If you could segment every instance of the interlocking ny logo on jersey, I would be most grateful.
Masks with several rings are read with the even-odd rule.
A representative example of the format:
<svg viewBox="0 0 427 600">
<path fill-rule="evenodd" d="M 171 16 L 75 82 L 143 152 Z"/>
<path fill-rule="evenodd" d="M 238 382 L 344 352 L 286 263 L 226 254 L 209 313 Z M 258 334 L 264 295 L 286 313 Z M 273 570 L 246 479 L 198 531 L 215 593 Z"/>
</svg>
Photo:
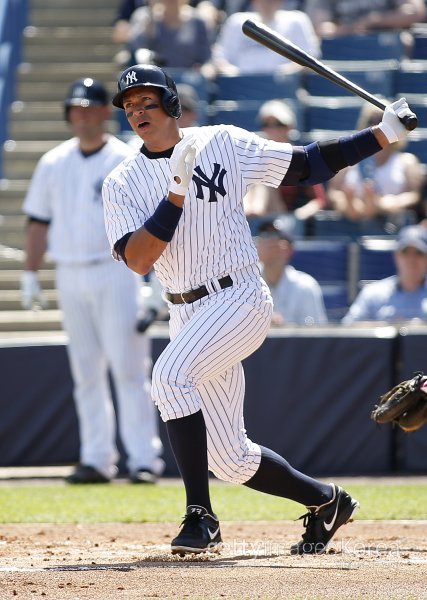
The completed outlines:
<svg viewBox="0 0 427 600">
<path fill-rule="evenodd" d="M 198 174 L 193 176 L 193 180 L 195 181 L 197 188 L 197 192 L 196 196 L 199 200 L 204 198 L 203 187 L 207 187 L 209 190 L 209 202 L 218 202 L 217 193 L 224 197 L 226 193 L 223 183 L 224 177 L 227 171 L 218 164 L 214 163 L 214 169 L 211 179 L 203 172 L 198 165 L 193 171 Z"/>
<path fill-rule="evenodd" d="M 127 73 L 126 78 L 126 85 L 129 85 L 134 82 L 135 83 L 137 83 L 137 79 L 136 72 L 134 71 L 129 72 L 131 73 Z"/>
</svg>

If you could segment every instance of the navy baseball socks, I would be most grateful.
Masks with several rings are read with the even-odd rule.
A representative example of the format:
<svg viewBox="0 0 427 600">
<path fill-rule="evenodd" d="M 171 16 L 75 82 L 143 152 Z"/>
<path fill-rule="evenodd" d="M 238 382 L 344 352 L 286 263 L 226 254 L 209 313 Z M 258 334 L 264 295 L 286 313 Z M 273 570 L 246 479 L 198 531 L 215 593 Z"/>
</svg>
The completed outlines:
<svg viewBox="0 0 427 600">
<path fill-rule="evenodd" d="M 353 520 L 353 516 L 359 508 L 359 503 L 354 499 L 344 490 L 339 486 L 332 484 L 334 492 L 332 500 L 325 504 L 320 506 L 308 506 L 308 512 L 300 517 L 306 530 L 302 536 L 302 540 L 291 546 L 291 554 L 297 555 L 308 554 L 321 554 L 325 552 L 328 544 L 338 529 L 341 526 Z"/>
<path fill-rule="evenodd" d="M 320 554 L 325 552 L 327 545 L 339 527 L 351 521 L 353 516 L 359 507 L 359 503 L 340 487 L 333 484 L 323 483 L 307 476 L 293 468 L 285 459 L 271 450 L 261 446 L 261 461 L 258 470 L 252 478 L 243 485 L 262 492 L 290 499 L 305 505 L 309 511 L 301 517 L 305 530 L 301 541 L 291 547 L 291 554 Z"/>
<path fill-rule="evenodd" d="M 209 481 L 207 451 L 206 428 L 202 410 L 183 418 L 166 421 L 166 426 L 169 439 L 186 491 L 187 508 L 178 536 L 172 540 L 171 547 L 172 553 L 183 556 L 190 553 L 214 552 L 220 549 L 222 542 L 218 519 L 212 510 L 209 491 Z"/>
</svg>

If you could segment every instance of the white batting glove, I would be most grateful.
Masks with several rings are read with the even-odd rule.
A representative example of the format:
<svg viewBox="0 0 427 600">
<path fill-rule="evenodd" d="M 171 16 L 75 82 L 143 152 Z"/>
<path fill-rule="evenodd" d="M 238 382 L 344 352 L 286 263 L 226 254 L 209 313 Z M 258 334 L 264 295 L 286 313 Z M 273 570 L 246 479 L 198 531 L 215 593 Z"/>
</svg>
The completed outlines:
<svg viewBox="0 0 427 600">
<path fill-rule="evenodd" d="M 184 138 L 180 143 L 176 145 L 170 159 L 170 164 L 172 179 L 169 189 L 170 192 L 180 195 L 185 196 L 192 178 L 195 159 L 196 149 L 192 143 Z"/>
<path fill-rule="evenodd" d="M 33 271 L 23 271 L 21 278 L 21 304 L 24 309 L 32 309 L 35 305 L 44 308 L 48 305 L 40 285 L 37 272 Z"/>
<path fill-rule="evenodd" d="M 383 114 L 382 120 L 378 126 L 386 137 L 389 143 L 393 143 L 406 138 L 408 132 L 405 127 L 399 119 L 412 113 L 405 98 L 401 98 L 388 106 L 387 107 Z"/>
</svg>

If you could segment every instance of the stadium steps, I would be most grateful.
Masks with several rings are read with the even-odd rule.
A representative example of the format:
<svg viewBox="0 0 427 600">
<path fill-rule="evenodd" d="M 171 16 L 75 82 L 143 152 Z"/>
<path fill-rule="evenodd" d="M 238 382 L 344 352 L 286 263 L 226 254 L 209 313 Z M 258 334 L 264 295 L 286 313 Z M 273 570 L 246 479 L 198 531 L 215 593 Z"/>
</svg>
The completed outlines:
<svg viewBox="0 0 427 600">
<path fill-rule="evenodd" d="M 3 149 L 3 177 L 0 181 L 0 335 L 12 338 L 47 332 L 51 334 L 62 331 L 60 311 L 58 307 L 53 264 L 48 259 L 43 263 L 40 278 L 48 303 L 48 309 L 36 311 L 24 311 L 20 305 L 20 280 L 23 268 L 25 218 L 22 214 L 22 204 L 34 169 L 40 157 L 47 151 L 71 136 L 71 131 L 64 121 L 63 102 L 70 84 L 75 79 L 86 76 L 101 80 L 112 95 L 115 90 L 119 68 L 114 61 L 114 56 L 120 48 L 111 41 L 111 27 L 118 5 L 116 0 L 48 0 L 29 0 L 29 13 L 28 24 L 23 33 L 22 61 L 16 73 L 16 98 L 10 109 L 8 137 Z M 117 133 L 117 122 L 112 119 L 109 128 L 112 133 Z"/>
</svg>

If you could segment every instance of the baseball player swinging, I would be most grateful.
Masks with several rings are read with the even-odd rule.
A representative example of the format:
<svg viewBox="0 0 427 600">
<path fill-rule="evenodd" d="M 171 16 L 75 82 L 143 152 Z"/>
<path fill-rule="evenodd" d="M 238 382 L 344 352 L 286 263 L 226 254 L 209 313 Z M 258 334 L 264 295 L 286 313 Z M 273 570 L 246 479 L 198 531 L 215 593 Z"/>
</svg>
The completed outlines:
<svg viewBox="0 0 427 600">
<path fill-rule="evenodd" d="M 247 437 L 243 421 L 244 375 L 241 362 L 261 345 L 269 328 L 273 307 L 269 289 L 260 276 L 258 258 L 244 213 L 242 200 L 250 185 L 262 183 L 272 186 L 291 185 L 301 181 L 312 184 L 329 179 L 339 170 L 377 152 L 383 147 L 405 136 L 407 131 L 398 119 L 411 111 L 403 98 L 387 107 L 380 125 L 337 140 L 300 147 L 270 141 L 233 126 L 211 126 L 180 129 L 177 121 L 181 111 L 174 81 L 160 68 L 147 65 L 133 65 L 121 74 L 113 104 L 124 109 L 132 129 L 144 140 L 141 149 L 135 157 L 127 159 L 106 178 L 103 188 L 106 229 L 115 258 L 125 261 L 132 270 L 144 275 L 154 266 L 170 310 L 170 342 L 154 366 L 152 378 L 152 395 L 166 426 L 172 448 L 185 486 L 187 506 L 181 529 L 172 543 L 172 553 L 184 554 L 218 550 L 222 542 L 219 521 L 212 508 L 209 491 L 208 470 L 212 471 L 218 478 L 299 502 L 307 507 L 302 539 L 291 547 L 292 554 L 322 553 L 339 527 L 351 520 L 360 504 L 338 485 L 320 482 L 294 469 L 285 459 Z"/>
</svg>

